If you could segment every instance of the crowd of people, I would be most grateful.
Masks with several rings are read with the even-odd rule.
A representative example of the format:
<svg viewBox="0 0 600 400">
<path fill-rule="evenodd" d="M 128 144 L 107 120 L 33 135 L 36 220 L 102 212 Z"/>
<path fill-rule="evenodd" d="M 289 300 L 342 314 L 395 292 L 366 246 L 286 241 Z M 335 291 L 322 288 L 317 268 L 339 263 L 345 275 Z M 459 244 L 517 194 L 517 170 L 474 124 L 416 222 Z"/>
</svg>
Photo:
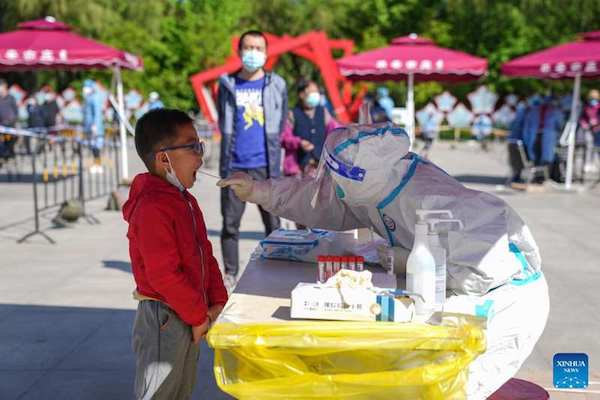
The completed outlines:
<svg viewBox="0 0 600 400">
<path fill-rule="evenodd" d="M 9 128 L 24 128 L 34 135 L 53 134 L 64 125 L 79 126 L 89 141 L 89 146 L 95 160 L 94 164 L 89 168 L 92 173 L 102 173 L 103 169 L 101 164 L 100 153 L 104 145 L 106 126 L 117 123 L 116 115 L 108 100 L 108 94 L 103 85 L 93 79 L 87 79 L 83 82 L 81 94 L 82 104 L 78 100 L 74 90 L 66 89 L 62 96 L 58 95 L 50 85 L 44 85 L 40 90 L 27 95 L 18 89 L 13 95 L 6 80 L 0 78 L 0 125 Z M 0 162 L 13 158 L 18 141 L 22 140 L 24 151 L 27 156 L 34 151 L 41 152 L 41 146 L 32 149 L 32 137 L 25 136 L 21 140 L 17 135 L 0 135 Z M 154 91 L 149 94 L 147 102 L 126 107 L 127 117 L 131 118 L 136 110 L 145 111 L 165 107 L 158 93 Z"/>
<path fill-rule="evenodd" d="M 516 116 L 511 126 L 509 140 L 521 142 L 526 156 L 533 165 L 547 169 L 547 173 L 533 178 L 535 182 L 542 183 L 546 175 L 559 182 L 564 181 L 565 167 L 566 160 L 559 150 L 565 144 L 562 135 L 570 113 L 561 105 L 559 99 L 551 94 L 544 96 L 536 94 L 528 98 L 527 103 L 518 108 Z M 576 151 L 580 160 L 576 176 L 581 182 L 584 178 L 586 167 L 592 163 L 594 155 L 594 148 L 600 148 L 600 93 L 596 90 L 590 90 L 587 99 L 580 108 L 575 140 Z M 523 183 L 522 169 L 513 167 L 513 173 L 512 182 Z"/>
</svg>

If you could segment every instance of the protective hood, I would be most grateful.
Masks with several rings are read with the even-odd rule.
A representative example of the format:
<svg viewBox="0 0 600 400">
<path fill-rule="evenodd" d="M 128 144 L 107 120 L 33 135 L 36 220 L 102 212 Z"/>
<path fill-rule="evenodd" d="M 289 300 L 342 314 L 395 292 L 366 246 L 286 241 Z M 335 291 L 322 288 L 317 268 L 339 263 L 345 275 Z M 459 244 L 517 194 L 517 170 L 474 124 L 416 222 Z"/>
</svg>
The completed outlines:
<svg viewBox="0 0 600 400">
<path fill-rule="evenodd" d="M 410 140 L 406 132 L 402 129 L 389 123 L 369 125 L 353 125 L 340 129 L 329 135 L 325 145 L 319 173 L 330 173 L 335 184 L 336 195 L 344 202 L 349 205 L 371 205 L 376 204 L 386 196 L 398 183 L 395 177 L 400 162 L 407 153 L 410 146 Z"/>
</svg>

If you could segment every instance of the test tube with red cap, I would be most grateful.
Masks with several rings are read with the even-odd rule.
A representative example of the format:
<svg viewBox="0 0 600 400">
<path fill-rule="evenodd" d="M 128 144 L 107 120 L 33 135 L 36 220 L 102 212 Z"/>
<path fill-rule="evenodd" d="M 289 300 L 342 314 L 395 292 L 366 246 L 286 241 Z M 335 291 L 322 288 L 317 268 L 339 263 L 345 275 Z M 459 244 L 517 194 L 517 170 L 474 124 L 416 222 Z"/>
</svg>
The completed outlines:
<svg viewBox="0 0 600 400">
<path fill-rule="evenodd" d="M 325 258 L 325 263 L 326 267 L 325 268 L 325 272 L 326 280 L 330 278 L 334 275 L 333 268 L 333 264 L 334 264 L 332 256 L 328 256 L 326 257 Z"/>
<path fill-rule="evenodd" d="M 348 256 L 350 257 L 347 257 L 348 261 L 348 269 L 355 271 L 356 269 L 356 257 L 352 256 Z"/>
<path fill-rule="evenodd" d="M 363 271 L 364 269 L 364 257 L 362 256 L 357 256 L 356 259 L 356 270 L 359 271 Z"/>
<path fill-rule="evenodd" d="M 322 283 L 326 282 L 326 257 L 324 256 L 318 256 L 317 261 L 318 265 L 317 276 L 317 282 Z"/>
<path fill-rule="evenodd" d="M 349 269 L 349 257 L 345 256 L 342 256 L 341 259 L 341 269 Z"/>
<path fill-rule="evenodd" d="M 333 259 L 333 273 L 335 274 L 339 272 L 341 268 L 341 257 L 337 256 L 334 256 Z"/>
</svg>

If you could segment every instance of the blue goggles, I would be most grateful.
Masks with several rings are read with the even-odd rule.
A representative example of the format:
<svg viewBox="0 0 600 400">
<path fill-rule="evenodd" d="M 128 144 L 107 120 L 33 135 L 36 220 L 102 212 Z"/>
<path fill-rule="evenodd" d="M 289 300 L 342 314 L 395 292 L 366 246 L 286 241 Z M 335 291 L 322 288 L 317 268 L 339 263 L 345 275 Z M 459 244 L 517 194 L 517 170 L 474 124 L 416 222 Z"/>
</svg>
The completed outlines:
<svg viewBox="0 0 600 400">
<path fill-rule="evenodd" d="M 344 162 L 327 151 L 324 152 L 325 158 L 325 162 L 330 169 L 335 172 L 339 175 L 349 179 L 361 182 L 363 181 L 366 173 L 366 170 L 359 167 L 350 165 Z"/>
</svg>

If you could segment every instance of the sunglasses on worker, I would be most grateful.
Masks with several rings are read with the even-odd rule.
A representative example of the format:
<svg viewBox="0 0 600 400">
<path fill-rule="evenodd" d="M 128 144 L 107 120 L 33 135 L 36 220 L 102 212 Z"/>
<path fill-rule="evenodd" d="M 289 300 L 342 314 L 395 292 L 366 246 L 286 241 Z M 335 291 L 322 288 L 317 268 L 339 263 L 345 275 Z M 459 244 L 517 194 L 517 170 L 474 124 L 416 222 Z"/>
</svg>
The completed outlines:
<svg viewBox="0 0 600 400">
<path fill-rule="evenodd" d="M 200 141 L 199 141 L 189 144 L 173 146 L 161 148 L 157 151 L 160 152 L 179 149 L 188 149 L 193 151 L 197 154 L 201 156 L 203 156 L 205 151 L 205 146 L 204 142 Z"/>
</svg>

